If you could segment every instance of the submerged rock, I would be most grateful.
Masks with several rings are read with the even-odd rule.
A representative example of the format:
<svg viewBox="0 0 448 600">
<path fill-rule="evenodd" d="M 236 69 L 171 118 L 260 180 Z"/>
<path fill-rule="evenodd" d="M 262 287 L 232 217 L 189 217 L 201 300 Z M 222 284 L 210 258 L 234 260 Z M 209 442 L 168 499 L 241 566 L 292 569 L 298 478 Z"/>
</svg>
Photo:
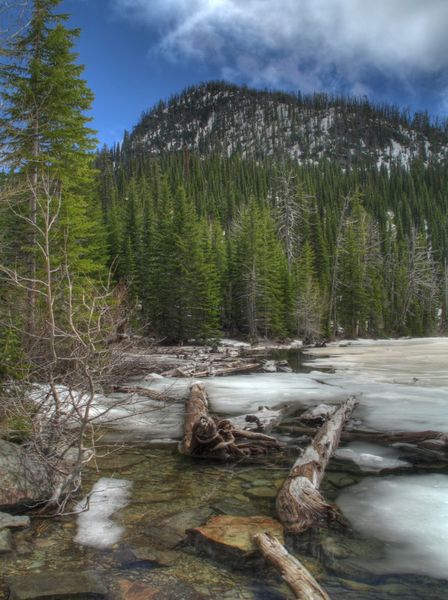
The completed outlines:
<svg viewBox="0 0 448 600">
<path fill-rule="evenodd" d="M 8 553 L 12 551 L 12 538 L 11 533 L 9 529 L 2 529 L 4 530 L 0 530 L 0 555 Z"/>
<path fill-rule="evenodd" d="M 99 600 L 107 597 L 107 590 L 99 576 L 92 572 L 78 572 L 74 573 L 64 572 L 49 572 L 40 574 L 31 573 L 15 577 L 11 577 L 6 580 L 10 593 L 9 600 L 66 600 L 83 598 L 83 600 L 92 599 Z"/>
<path fill-rule="evenodd" d="M 135 581 L 128 579 L 122 579 L 118 581 L 118 585 L 121 595 L 121 600 L 204 600 L 204 597 L 196 590 L 187 584 L 172 576 L 162 579 L 153 578 L 154 580 L 149 583 L 140 581 Z"/>
<path fill-rule="evenodd" d="M 14 516 L 4 512 L 0 512 L 0 529 L 7 528 L 26 528 L 30 526 L 30 518 L 27 516 Z"/>
<path fill-rule="evenodd" d="M 188 538 L 199 552 L 203 552 L 212 558 L 219 561 L 223 560 L 235 567 L 241 567 L 248 563 L 252 564 L 254 558 L 259 556 L 252 537 L 257 533 L 268 532 L 275 536 L 282 544 L 284 543 L 283 528 L 279 522 L 266 516 L 238 517 L 240 516 L 222 515 L 210 518 L 204 526 L 188 530 Z M 260 562 L 263 562 L 260 555 Z"/>
<path fill-rule="evenodd" d="M 156 547 L 172 549 L 184 541 L 187 536 L 186 531 L 191 528 L 196 527 L 204 523 L 210 517 L 213 512 L 212 508 L 206 507 L 181 512 L 169 515 L 163 518 L 159 518 L 149 523 L 145 529 L 146 534 Z"/>
</svg>

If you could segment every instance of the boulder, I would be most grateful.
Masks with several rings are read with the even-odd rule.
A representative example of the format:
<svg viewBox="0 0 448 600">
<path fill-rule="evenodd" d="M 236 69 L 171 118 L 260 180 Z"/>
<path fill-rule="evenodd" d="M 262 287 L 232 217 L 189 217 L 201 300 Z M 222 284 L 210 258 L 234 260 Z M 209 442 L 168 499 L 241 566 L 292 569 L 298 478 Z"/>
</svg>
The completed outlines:
<svg viewBox="0 0 448 600">
<path fill-rule="evenodd" d="M 95 573 L 86 571 L 87 572 L 62 572 L 34 573 L 24 574 L 20 576 L 7 578 L 6 582 L 8 586 L 10 595 L 8 600 L 66 600 L 83 598 L 83 600 L 99 600 L 107 597 L 107 590 L 99 576 Z"/>
<path fill-rule="evenodd" d="M 267 516 L 254 516 L 246 517 L 242 516 L 220 515 L 209 519 L 204 526 L 193 528 L 188 531 L 188 538 L 198 551 L 206 554 L 217 561 L 223 561 L 234 567 L 253 566 L 254 562 L 264 562 L 253 541 L 253 536 L 258 533 L 268 532 L 277 538 L 284 545 L 283 526 L 277 521 Z"/>
<path fill-rule="evenodd" d="M 189 510 L 176 513 L 155 520 L 150 522 L 145 529 L 145 531 L 149 539 L 155 547 L 173 549 L 187 538 L 186 530 L 203 524 L 210 516 L 214 511 L 209 507 Z"/>
<path fill-rule="evenodd" d="M 45 466 L 27 452 L 26 448 L 0 439 L 0 508 L 9 508 L 17 506 L 24 506 L 46 500 L 51 496 L 50 476 Z"/>
<path fill-rule="evenodd" d="M 4 512 L 0 512 L 0 530 L 4 528 L 26 528 L 30 526 L 30 518 L 27 516 L 14 516 Z"/>
</svg>

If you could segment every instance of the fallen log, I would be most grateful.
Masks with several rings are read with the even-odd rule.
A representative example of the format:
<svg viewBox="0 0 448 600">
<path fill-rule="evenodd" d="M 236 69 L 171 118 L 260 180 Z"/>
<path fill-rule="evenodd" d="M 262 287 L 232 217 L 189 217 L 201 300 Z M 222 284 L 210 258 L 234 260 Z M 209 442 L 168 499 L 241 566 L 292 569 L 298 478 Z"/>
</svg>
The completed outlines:
<svg viewBox="0 0 448 600">
<path fill-rule="evenodd" d="M 341 435 L 341 440 L 346 441 L 360 440 L 386 444 L 404 443 L 413 444 L 419 447 L 436 447 L 443 450 L 448 447 L 448 434 L 431 430 L 416 432 L 394 431 L 383 432 L 374 430 L 362 429 L 353 429 L 344 430 Z M 316 427 L 286 423 L 279 425 L 279 430 L 286 433 L 290 433 L 306 435 L 314 435 L 316 432 Z M 301 421 L 301 416 L 296 420 Z"/>
<path fill-rule="evenodd" d="M 128 386 L 114 385 L 112 388 L 114 392 L 130 394 L 134 394 L 146 397 L 150 399 L 157 400 L 161 401 L 174 400 L 172 397 L 167 396 L 165 392 L 157 392 L 153 390 L 146 388 L 138 386 Z"/>
<path fill-rule="evenodd" d="M 323 526 L 335 518 L 334 509 L 327 503 L 318 491 L 325 472 L 326 467 L 334 451 L 338 447 L 342 429 L 357 403 L 355 397 L 350 397 L 342 403 L 338 409 L 318 431 L 311 443 L 294 464 L 277 497 L 276 506 L 278 515 L 287 531 L 297 534 L 311 527 Z"/>
<path fill-rule="evenodd" d="M 184 431 L 183 441 L 180 446 L 180 452 L 185 454 L 226 460 L 264 454 L 273 449 L 278 449 L 282 447 L 276 439 L 257 430 L 247 429 L 242 429 L 231 420 L 214 418 L 208 413 L 208 398 L 203 384 L 193 384 L 190 389 L 190 394 L 186 401 Z M 244 418 L 256 421 L 256 416 L 249 415 Z"/>
<path fill-rule="evenodd" d="M 265 559 L 269 561 L 280 573 L 283 579 L 293 592 L 297 600 L 330 600 L 329 596 L 321 587 L 309 572 L 296 558 L 289 554 L 283 545 L 273 536 L 269 533 L 256 534 L 253 538 Z"/>
<path fill-rule="evenodd" d="M 202 419 L 208 419 L 208 401 L 206 392 L 203 384 L 193 384 L 190 389 L 190 394 L 186 402 L 185 412 L 184 433 L 183 439 L 181 445 L 181 452 L 184 454 L 192 454 L 193 432 L 196 423 L 197 423 Z"/>
<path fill-rule="evenodd" d="M 211 377 L 227 375 L 242 372 L 253 370 L 260 367 L 262 365 L 259 363 L 247 363 L 239 365 L 217 369 L 210 368 L 206 370 L 195 372 L 192 375 L 192 377 L 200 378 L 201 377 Z"/>
</svg>

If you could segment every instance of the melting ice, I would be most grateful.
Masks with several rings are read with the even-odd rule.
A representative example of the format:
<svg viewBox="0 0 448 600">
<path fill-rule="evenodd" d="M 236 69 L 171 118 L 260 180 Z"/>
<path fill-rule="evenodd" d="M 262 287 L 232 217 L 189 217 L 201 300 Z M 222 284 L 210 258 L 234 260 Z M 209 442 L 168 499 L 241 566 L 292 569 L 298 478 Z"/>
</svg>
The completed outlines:
<svg viewBox="0 0 448 600">
<path fill-rule="evenodd" d="M 114 513 L 128 504 L 132 482 L 127 480 L 108 478 L 101 478 L 95 483 L 89 496 L 84 498 L 75 508 L 79 513 L 77 520 L 77 531 L 74 541 L 81 544 L 101 548 L 110 547 L 119 540 L 125 529 L 110 519 Z"/>
<path fill-rule="evenodd" d="M 429 475 L 406 475 L 369 478 L 343 492 L 337 499 L 337 503 L 354 527 L 365 535 L 374 537 L 386 542 L 386 555 L 384 559 L 366 562 L 364 566 L 376 572 L 403 573 L 418 573 L 431 575 L 435 577 L 446 578 L 448 573 L 448 553 L 446 549 L 448 537 L 448 475 L 431 474 Z"/>
</svg>

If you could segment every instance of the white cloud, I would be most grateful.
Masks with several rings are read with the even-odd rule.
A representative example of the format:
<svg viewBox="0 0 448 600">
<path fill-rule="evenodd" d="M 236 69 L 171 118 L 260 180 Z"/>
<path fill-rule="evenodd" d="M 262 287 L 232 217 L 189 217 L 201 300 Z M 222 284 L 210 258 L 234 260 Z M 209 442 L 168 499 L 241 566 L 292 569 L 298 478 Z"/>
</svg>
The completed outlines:
<svg viewBox="0 0 448 600">
<path fill-rule="evenodd" d="M 152 48 L 173 60 L 194 59 L 213 63 L 220 68 L 223 77 L 242 78 L 254 84 L 281 85 L 296 85 L 306 92 L 323 87 L 336 89 L 340 78 L 352 89 L 362 89 L 364 75 L 373 69 L 386 75 L 403 79 L 439 73 L 448 68 L 448 37 L 445 32 L 448 21 L 448 0 L 112 0 L 116 7 L 129 18 L 145 23 L 158 34 Z"/>
</svg>

